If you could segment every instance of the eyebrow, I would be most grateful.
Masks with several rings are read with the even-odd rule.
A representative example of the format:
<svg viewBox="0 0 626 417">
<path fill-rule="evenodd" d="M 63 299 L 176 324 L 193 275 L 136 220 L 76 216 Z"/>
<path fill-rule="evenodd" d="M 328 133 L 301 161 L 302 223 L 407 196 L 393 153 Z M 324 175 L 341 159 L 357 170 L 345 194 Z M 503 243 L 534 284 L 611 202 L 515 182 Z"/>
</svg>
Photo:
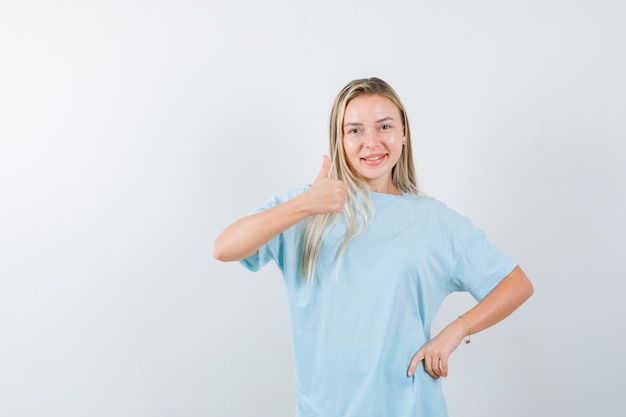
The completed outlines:
<svg viewBox="0 0 626 417">
<path fill-rule="evenodd" d="M 361 126 L 364 124 L 362 123 L 351 122 L 349 123 L 345 123 L 343 126 L 344 128 L 350 126 Z M 375 122 L 377 124 L 385 121 L 389 121 L 389 120 L 393 121 L 395 120 L 391 117 L 385 117 L 381 119 L 380 119 Z"/>
</svg>

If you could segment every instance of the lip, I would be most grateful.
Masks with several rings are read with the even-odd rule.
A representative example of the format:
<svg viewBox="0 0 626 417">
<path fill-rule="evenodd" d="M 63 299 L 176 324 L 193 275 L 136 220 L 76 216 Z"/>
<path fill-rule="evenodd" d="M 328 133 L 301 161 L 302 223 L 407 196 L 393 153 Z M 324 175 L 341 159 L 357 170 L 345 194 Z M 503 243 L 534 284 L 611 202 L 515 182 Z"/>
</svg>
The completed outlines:
<svg viewBox="0 0 626 417">
<path fill-rule="evenodd" d="M 388 154 L 384 153 L 377 153 L 373 154 L 369 154 L 364 156 L 360 158 L 360 161 L 364 164 L 368 166 L 376 166 L 382 164 L 388 158 Z"/>
</svg>

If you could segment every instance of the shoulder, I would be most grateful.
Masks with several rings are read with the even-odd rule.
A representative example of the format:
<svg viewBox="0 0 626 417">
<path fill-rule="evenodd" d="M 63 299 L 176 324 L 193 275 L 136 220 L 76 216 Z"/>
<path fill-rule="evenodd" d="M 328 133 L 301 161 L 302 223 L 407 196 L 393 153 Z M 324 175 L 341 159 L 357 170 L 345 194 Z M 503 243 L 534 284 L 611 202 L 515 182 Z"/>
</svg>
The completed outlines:
<svg viewBox="0 0 626 417">
<path fill-rule="evenodd" d="M 261 211 L 278 205 L 290 200 L 303 193 L 310 189 L 310 185 L 302 185 L 290 189 L 281 193 L 275 195 L 268 200 L 262 205 L 256 208 L 254 211 L 255 212 Z"/>
<path fill-rule="evenodd" d="M 443 216 L 450 216 L 454 217 L 459 216 L 463 217 L 463 216 L 443 202 L 431 196 L 408 194 L 403 195 L 403 199 L 411 208 L 430 213 Z"/>
<path fill-rule="evenodd" d="M 295 187 L 274 196 L 273 198 L 281 203 L 292 199 L 297 196 L 309 190 L 311 186 L 309 185 L 302 185 Z"/>
<path fill-rule="evenodd" d="M 471 233 L 476 228 L 470 219 L 451 208 L 445 203 L 433 197 L 421 195 L 404 195 L 407 206 L 407 210 L 413 214 L 409 217 L 418 218 L 441 230 L 448 230 L 452 232 L 456 231 L 466 233 Z"/>
</svg>

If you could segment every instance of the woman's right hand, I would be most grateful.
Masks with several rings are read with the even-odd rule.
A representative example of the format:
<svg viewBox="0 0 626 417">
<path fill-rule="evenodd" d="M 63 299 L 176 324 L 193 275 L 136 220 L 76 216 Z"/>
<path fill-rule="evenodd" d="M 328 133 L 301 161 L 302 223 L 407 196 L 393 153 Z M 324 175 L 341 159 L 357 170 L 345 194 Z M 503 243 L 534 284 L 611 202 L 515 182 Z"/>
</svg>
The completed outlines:
<svg viewBox="0 0 626 417">
<path fill-rule="evenodd" d="M 319 173 L 309 190 L 302 195 L 307 199 L 307 204 L 309 208 L 311 215 L 323 214 L 341 212 L 348 198 L 348 187 L 344 181 L 329 178 L 329 174 L 331 165 L 329 157 L 326 155 L 323 156 L 323 164 Z"/>
<path fill-rule="evenodd" d="M 330 167 L 330 159 L 325 155 L 322 167 L 312 186 L 305 192 L 290 200 L 266 210 L 245 217 L 228 226 L 218 237 L 214 245 L 213 252 L 216 259 L 223 261 L 234 261 L 243 259 L 257 252 L 260 246 L 266 243 L 272 238 L 298 222 L 310 216 L 342 211 L 348 197 L 347 186 L 343 181 L 328 178 Z"/>
</svg>

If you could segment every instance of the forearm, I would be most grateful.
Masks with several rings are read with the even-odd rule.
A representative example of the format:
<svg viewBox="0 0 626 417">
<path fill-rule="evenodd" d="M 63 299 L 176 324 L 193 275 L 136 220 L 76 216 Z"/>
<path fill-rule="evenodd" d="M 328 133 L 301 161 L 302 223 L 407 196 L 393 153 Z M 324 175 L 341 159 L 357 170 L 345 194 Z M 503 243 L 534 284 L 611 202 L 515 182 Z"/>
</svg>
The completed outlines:
<svg viewBox="0 0 626 417">
<path fill-rule="evenodd" d="M 310 212 L 305 199 L 300 195 L 290 200 L 269 209 L 243 218 L 230 225 L 219 236 L 215 242 L 213 250 L 214 257 L 221 261 L 238 261 L 256 253 L 261 246 L 283 231 L 309 216 Z"/>
<path fill-rule="evenodd" d="M 464 335 L 477 333 L 497 323 L 505 318 L 513 312 L 533 294 L 533 287 L 526 275 L 520 267 L 516 266 L 514 270 L 508 275 L 480 302 L 460 318 L 449 324 Z"/>
<path fill-rule="evenodd" d="M 510 314 L 532 295 L 533 291 L 532 284 L 518 265 L 514 270 L 501 281 L 486 297 L 473 308 L 449 324 L 434 338 L 420 349 L 413 357 L 409 366 L 408 375 L 412 377 L 419 362 L 424 360 L 424 368 L 433 378 L 446 377 L 448 373 L 448 359 L 450 355 L 458 346 L 463 338 L 469 334 L 473 334 L 483 330 L 499 322 Z"/>
</svg>

